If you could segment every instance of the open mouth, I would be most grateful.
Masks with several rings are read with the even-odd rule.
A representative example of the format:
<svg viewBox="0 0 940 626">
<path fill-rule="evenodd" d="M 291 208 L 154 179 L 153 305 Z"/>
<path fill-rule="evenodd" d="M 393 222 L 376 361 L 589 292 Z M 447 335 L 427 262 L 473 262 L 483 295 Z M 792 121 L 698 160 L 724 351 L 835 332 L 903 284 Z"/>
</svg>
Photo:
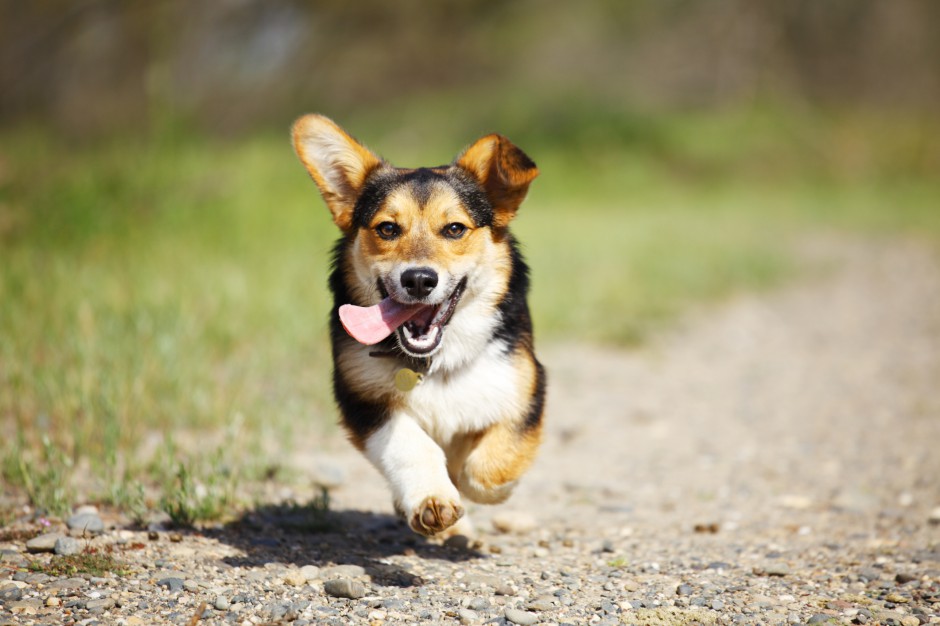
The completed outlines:
<svg viewBox="0 0 940 626">
<path fill-rule="evenodd" d="M 440 345 L 444 331 L 454 312 L 466 286 L 466 277 L 463 278 L 451 294 L 443 303 L 434 305 L 417 303 L 411 304 L 400 303 L 389 297 L 380 280 L 378 287 L 383 296 L 382 301 L 375 305 L 364 307 L 348 304 L 341 305 L 338 310 L 339 319 L 348 334 L 361 343 L 367 345 L 373 345 L 382 341 L 397 330 L 401 348 L 407 353 L 413 356 L 428 356 Z"/>
<path fill-rule="evenodd" d="M 419 307 L 415 315 L 399 326 L 397 330 L 400 343 L 407 353 L 417 356 L 426 356 L 435 350 L 441 343 L 445 327 L 450 320 L 463 293 L 466 283 L 465 277 L 445 301 L 439 305 L 424 305 Z"/>
</svg>

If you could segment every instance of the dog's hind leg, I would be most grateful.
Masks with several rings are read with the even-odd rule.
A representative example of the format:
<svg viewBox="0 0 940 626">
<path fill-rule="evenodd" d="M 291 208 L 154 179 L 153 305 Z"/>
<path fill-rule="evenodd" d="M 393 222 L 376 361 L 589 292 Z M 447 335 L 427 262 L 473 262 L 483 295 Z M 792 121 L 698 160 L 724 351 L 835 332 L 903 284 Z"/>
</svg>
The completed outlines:
<svg viewBox="0 0 940 626">
<path fill-rule="evenodd" d="M 490 504 L 500 503 L 509 497 L 518 479 L 534 459 L 541 437 L 540 425 L 530 428 L 512 423 L 501 422 L 492 426 L 483 432 L 472 435 L 472 447 L 465 459 L 457 477 L 457 484 L 461 493 L 471 500 L 479 503 Z"/>
<path fill-rule="evenodd" d="M 444 452 L 411 417 L 403 413 L 395 413 L 384 425 L 368 436 L 364 443 L 364 452 L 367 457 L 387 479 L 392 491 L 396 509 L 404 515 L 410 526 L 415 532 L 426 535 L 432 535 L 445 530 L 455 524 L 464 514 L 458 491 L 448 476 Z"/>
</svg>

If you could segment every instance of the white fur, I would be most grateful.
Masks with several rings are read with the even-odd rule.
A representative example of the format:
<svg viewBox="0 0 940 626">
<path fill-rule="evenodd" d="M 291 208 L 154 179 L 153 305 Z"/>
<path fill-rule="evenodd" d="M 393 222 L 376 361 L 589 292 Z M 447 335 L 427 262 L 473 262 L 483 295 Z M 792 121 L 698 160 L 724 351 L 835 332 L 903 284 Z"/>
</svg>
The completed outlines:
<svg viewBox="0 0 940 626">
<path fill-rule="evenodd" d="M 388 480 L 397 507 L 408 515 L 417 510 L 426 498 L 433 497 L 456 504 L 460 502 L 459 494 L 447 474 L 444 452 L 428 435 L 410 415 L 399 412 L 368 438 L 365 447 L 365 455 Z"/>
</svg>

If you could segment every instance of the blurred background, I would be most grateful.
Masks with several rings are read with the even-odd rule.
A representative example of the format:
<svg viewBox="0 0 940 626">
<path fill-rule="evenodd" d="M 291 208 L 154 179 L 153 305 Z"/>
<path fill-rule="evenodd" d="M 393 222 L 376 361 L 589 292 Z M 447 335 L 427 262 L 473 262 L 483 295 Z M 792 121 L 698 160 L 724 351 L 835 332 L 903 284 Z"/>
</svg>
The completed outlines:
<svg viewBox="0 0 940 626">
<path fill-rule="evenodd" d="M 803 242 L 847 235 L 935 240 L 940 232 L 940 5 L 930 0 L 647 0 L 402 2 L 257 0 L 120 2 L 108 0 L 1 2 L 0 15 L 0 426 L 5 503 L 26 497 L 43 511 L 62 512 L 78 497 L 111 503 L 136 515 L 158 507 L 200 518 L 218 517 L 234 506 L 234 484 L 252 478 L 291 477 L 274 459 L 301 434 L 328 434 L 334 427 L 326 338 L 328 249 L 336 234 L 314 187 L 292 153 L 287 132 L 293 119 L 306 112 L 326 113 L 379 153 L 400 166 L 438 165 L 485 132 L 505 133 L 538 163 L 542 172 L 514 226 L 535 271 L 532 302 L 539 341 L 582 341 L 632 347 L 691 308 L 817 270 L 798 253 Z"/>
</svg>

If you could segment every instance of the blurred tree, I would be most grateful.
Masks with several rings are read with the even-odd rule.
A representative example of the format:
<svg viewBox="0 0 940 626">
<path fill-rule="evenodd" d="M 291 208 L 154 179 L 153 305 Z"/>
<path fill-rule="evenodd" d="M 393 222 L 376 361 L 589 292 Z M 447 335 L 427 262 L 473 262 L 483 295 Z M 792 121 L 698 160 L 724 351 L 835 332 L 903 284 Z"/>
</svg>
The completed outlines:
<svg viewBox="0 0 940 626">
<path fill-rule="evenodd" d="M 575 92 L 581 99 L 614 101 L 624 108 L 717 106 L 760 98 L 784 98 L 816 104 L 852 104 L 928 109 L 940 102 L 940 4 L 930 0 L 719 0 L 713 2 L 592 0 L 576 3 L 548 0 L 427 2 L 260 0 L 123 2 L 119 0 L 0 0 L 0 123 L 50 122 L 72 134 L 90 134 L 144 127 L 159 131 L 181 118 L 218 132 L 271 123 L 280 126 L 298 111 L 314 108 L 333 111 L 370 109 L 417 95 L 451 89 L 480 95 L 522 94 L 532 99 Z"/>
</svg>

